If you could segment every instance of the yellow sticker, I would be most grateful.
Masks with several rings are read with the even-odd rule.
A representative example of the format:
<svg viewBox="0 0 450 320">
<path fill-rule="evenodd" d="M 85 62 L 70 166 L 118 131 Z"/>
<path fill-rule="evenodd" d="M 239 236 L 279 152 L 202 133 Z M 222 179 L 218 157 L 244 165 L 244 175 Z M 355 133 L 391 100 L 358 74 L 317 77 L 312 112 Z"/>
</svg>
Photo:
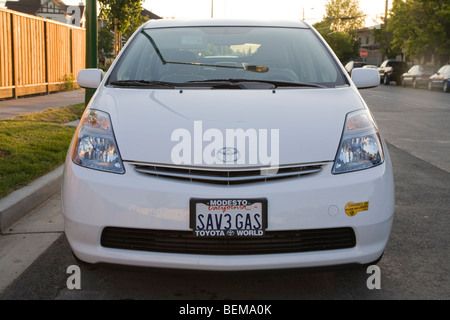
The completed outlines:
<svg viewBox="0 0 450 320">
<path fill-rule="evenodd" d="M 348 216 L 355 216 L 358 212 L 363 211 L 368 211 L 369 206 L 369 202 L 368 201 L 366 202 L 355 203 L 351 202 L 347 203 L 345 207 L 345 211 Z"/>
</svg>

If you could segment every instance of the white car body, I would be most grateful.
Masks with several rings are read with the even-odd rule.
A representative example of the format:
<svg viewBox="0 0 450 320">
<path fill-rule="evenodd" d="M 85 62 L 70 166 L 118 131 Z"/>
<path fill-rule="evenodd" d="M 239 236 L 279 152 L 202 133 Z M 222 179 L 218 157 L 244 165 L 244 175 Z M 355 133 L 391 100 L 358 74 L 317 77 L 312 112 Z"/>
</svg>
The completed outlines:
<svg viewBox="0 0 450 320">
<path fill-rule="evenodd" d="M 332 172 L 342 136 L 346 116 L 350 113 L 368 108 L 340 63 L 336 62 L 349 85 L 333 88 L 308 88 L 231 90 L 142 88 L 118 88 L 105 85 L 115 64 L 104 77 L 86 110 L 86 116 L 92 109 L 108 113 L 125 172 L 119 174 L 83 167 L 73 162 L 76 135 L 68 152 L 63 179 L 62 198 L 66 234 L 73 252 L 80 260 L 90 263 L 107 263 L 153 267 L 213 270 L 244 270 L 327 266 L 343 264 L 367 264 L 380 258 L 389 239 L 394 213 L 394 183 L 389 155 L 384 142 L 380 139 L 384 161 L 376 166 L 362 170 L 337 174 Z M 151 175 L 144 172 L 156 168 L 180 168 L 187 174 L 191 168 L 206 171 L 260 169 L 260 166 L 250 163 L 236 164 L 206 163 L 177 164 L 173 162 L 174 132 L 181 128 L 193 133 L 191 143 L 209 143 L 196 141 L 195 132 L 203 134 L 210 128 L 224 133 L 228 129 L 279 130 L 279 173 L 286 166 L 320 169 L 313 173 L 279 180 L 270 175 L 267 180 L 229 185 Z M 307 232 L 337 231 L 354 240 L 354 244 L 315 250 L 311 248 L 299 250 L 283 249 L 258 253 L 247 252 L 244 244 L 241 252 L 214 252 L 215 241 L 233 243 L 237 238 L 215 238 L 195 237 L 191 221 L 191 199 L 265 199 L 267 207 L 266 235 L 272 232 L 291 232 L 292 236 Z M 129 232 L 139 240 L 160 236 L 158 248 L 152 251 L 153 240 L 147 243 L 148 247 L 136 249 L 128 241 L 124 248 L 122 242 Z M 147 28 L 194 26 L 199 22 L 156 21 L 146 25 Z M 276 26 L 310 28 L 306 23 L 283 23 Z M 253 22 L 233 21 L 230 25 L 253 25 Z M 105 241 L 104 230 L 112 231 L 111 240 Z M 210 20 L 207 25 L 224 25 L 223 21 Z M 189 247 L 191 240 L 203 249 L 197 250 Z M 203 248 L 203 241 L 210 241 L 213 247 Z M 187 248 L 172 248 L 171 242 Z M 358 209 L 353 213 L 349 207 L 356 204 Z M 250 241 L 258 242 L 262 238 L 250 237 Z M 362 82 L 370 86 L 367 76 Z M 375 74 L 375 83 L 379 83 L 377 71 Z M 79 83 L 84 81 L 80 72 Z"/>
</svg>

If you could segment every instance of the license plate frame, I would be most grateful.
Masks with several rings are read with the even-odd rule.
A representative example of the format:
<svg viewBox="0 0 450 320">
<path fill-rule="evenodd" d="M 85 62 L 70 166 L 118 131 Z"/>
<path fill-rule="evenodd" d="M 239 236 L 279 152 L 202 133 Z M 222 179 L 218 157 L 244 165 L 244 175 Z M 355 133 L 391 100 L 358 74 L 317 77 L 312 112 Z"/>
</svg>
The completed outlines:
<svg viewBox="0 0 450 320">
<path fill-rule="evenodd" d="M 201 237 L 212 237 L 216 238 L 221 237 L 233 238 L 250 237 L 260 237 L 264 235 L 267 227 L 267 198 L 190 198 L 190 221 L 189 225 L 193 232 L 194 236 Z M 198 217 L 203 213 L 203 217 Z"/>
</svg>

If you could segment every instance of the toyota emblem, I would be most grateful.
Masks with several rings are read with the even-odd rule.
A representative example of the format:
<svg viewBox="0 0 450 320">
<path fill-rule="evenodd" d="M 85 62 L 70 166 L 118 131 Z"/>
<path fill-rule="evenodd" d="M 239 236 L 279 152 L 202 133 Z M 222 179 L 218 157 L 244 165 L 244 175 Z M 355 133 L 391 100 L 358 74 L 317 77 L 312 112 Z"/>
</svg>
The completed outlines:
<svg viewBox="0 0 450 320">
<path fill-rule="evenodd" d="M 224 162 L 234 162 L 238 160 L 240 156 L 240 155 L 239 151 L 235 148 L 231 147 L 224 147 L 226 148 L 219 149 L 217 152 L 216 157 L 220 160 Z"/>
</svg>

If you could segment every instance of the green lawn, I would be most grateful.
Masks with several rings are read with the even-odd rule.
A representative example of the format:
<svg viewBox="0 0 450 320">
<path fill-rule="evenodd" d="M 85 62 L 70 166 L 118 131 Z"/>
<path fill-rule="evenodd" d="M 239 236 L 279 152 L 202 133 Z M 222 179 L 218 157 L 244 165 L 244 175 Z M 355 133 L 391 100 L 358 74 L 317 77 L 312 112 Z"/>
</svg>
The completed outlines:
<svg viewBox="0 0 450 320">
<path fill-rule="evenodd" d="M 63 124 L 79 119 L 84 111 L 85 105 L 83 103 L 66 107 L 48 109 L 42 112 L 18 116 L 10 119 L 0 121 L 0 198 L 5 196 L 15 190 L 28 184 L 37 178 L 51 171 L 59 166 L 64 162 L 68 147 L 75 131 L 75 127 L 68 127 Z"/>
</svg>

